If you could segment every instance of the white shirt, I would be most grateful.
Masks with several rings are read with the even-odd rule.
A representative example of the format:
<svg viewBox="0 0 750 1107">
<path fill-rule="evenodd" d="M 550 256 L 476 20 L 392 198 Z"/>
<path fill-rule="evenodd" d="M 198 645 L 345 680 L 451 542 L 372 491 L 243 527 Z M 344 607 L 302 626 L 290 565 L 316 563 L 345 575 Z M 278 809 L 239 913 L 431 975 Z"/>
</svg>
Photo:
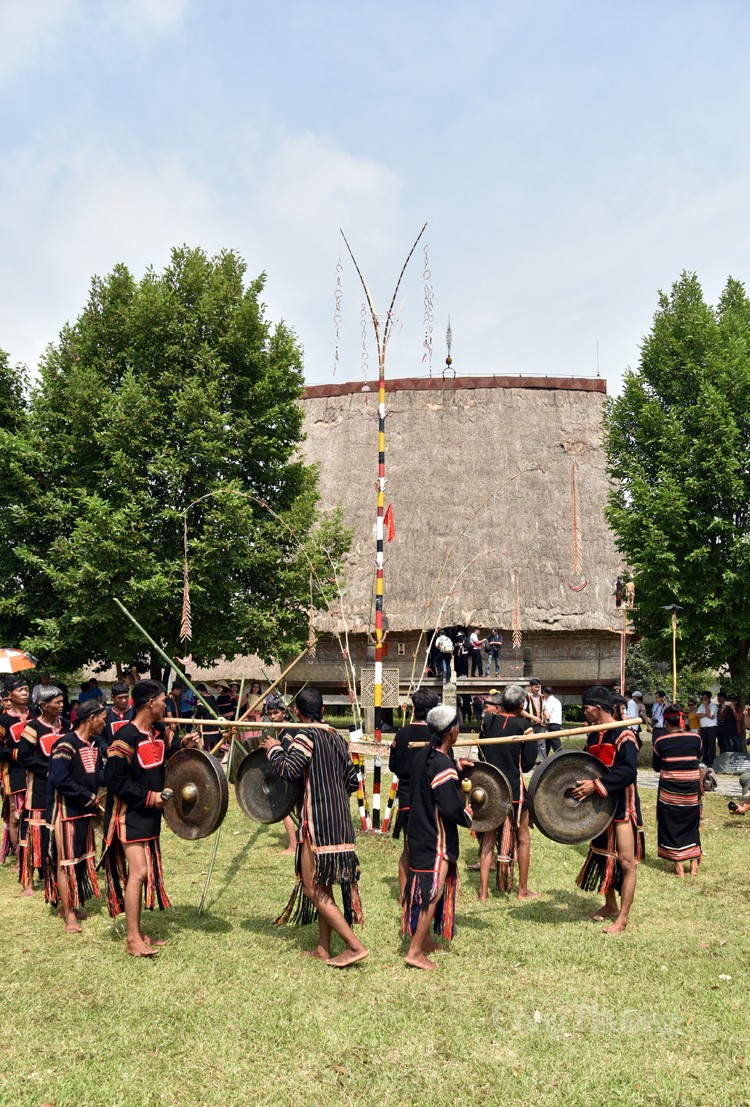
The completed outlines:
<svg viewBox="0 0 750 1107">
<path fill-rule="evenodd" d="M 660 703 L 655 701 L 652 707 L 652 721 L 654 726 L 661 729 L 664 725 L 663 718 L 667 703 Z"/>
<path fill-rule="evenodd" d="M 549 695 L 544 702 L 544 710 L 549 724 L 562 724 L 562 703 L 553 695 Z"/>
<path fill-rule="evenodd" d="M 698 715 L 701 728 L 706 728 L 716 726 L 717 714 L 717 705 L 711 702 L 707 705 L 702 703 L 698 706 L 696 714 Z"/>
<path fill-rule="evenodd" d="M 470 649 L 480 649 L 478 633 L 474 632 L 470 634 L 469 643 Z"/>
</svg>

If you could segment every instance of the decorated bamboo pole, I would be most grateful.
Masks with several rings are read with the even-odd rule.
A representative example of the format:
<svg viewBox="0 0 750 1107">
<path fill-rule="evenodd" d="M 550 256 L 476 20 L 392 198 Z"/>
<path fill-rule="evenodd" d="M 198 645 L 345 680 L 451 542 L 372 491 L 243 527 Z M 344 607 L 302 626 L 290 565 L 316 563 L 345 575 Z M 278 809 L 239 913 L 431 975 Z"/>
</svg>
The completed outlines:
<svg viewBox="0 0 750 1107">
<path fill-rule="evenodd" d="M 357 770 L 357 794 L 358 810 L 362 831 L 367 832 L 369 828 L 364 799 L 364 789 L 363 785 L 364 773 L 364 756 L 354 752 L 352 755 L 352 760 Z"/>
<path fill-rule="evenodd" d="M 384 815 L 382 826 L 382 832 L 385 836 L 388 830 L 394 807 L 398 788 L 398 777 L 394 775 L 392 778 L 391 785 Z"/>
<path fill-rule="evenodd" d="M 361 281 L 368 304 L 375 334 L 378 356 L 378 468 L 376 514 L 376 576 L 375 625 L 375 674 L 373 694 L 374 718 L 374 741 L 380 743 L 382 736 L 382 670 L 383 648 L 384 572 L 385 461 L 385 359 L 388 341 L 391 333 L 394 308 L 403 275 L 414 251 L 426 228 L 426 223 L 422 228 L 406 258 L 394 290 L 381 335 L 380 324 L 367 284 L 342 229 L 341 234 Z M 374 763 L 373 830 L 379 830 L 380 814 L 380 787 L 381 765 L 380 755 L 376 753 Z"/>
<path fill-rule="evenodd" d="M 622 720 L 615 720 L 609 723 L 578 727 L 557 731 L 532 733 L 506 738 L 478 738 L 471 741 L 456 742 L 453 748 L 491 745 L 512 744 L 528 741 L 536 741 L 543 738 L 561 738 L 620 728 L 626 728 L 630 725 L 643 725 L 643 720 L 639 718 L 629 718 Z M 409 742 L 409 748 L 417 748 L 427 746 L 429 742 Z"/>
<path fill-rule="evenodd" d="M 374 759 L 373 782 L 372 805 L 372 816 L 373 830 L 380 833 L 381 795 L 381 785 L 382 781 L 381 772 L 381 760 L 379 752 Z"/>
</svg>

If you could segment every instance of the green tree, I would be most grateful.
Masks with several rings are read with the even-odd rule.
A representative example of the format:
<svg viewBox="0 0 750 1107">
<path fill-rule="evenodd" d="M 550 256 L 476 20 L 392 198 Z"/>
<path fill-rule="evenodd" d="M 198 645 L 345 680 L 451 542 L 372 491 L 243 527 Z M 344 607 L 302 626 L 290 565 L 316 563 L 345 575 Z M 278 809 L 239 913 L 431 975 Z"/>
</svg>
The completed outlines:
<svg viewBox="0 0 750 1107">
<path fill-rule="evenodd" d="M 26 435 L 28 416 L 28 382 L 25 366 L 11 366 L 8 354 L 0 349 L 0 395 L 2 399 L 2 416 L 0 420 L 0 489 L 2 493 L 2 509 L 0 513 L 0 581 L 4 582 L 0 594 L 0 646 L 17 646 L 29 627 L 23 615 L 22 595 L 33 592 L 35 575 L 18 555 L 16 545 L 24 527 L 34 527 L 36 521 L 28 517 L 27 505 L 34 492 L 34 487 L 28 476 L 29 462 L 29 446 Z"/>
<path fill-rule="evenodd" d="M 647 638 L 655 658 L 668 661 L 671 648 L 670 613 L 661 609 L 669 603 L 679 603 L 678 659 L 702 669 L 728 667 L 733 687 L 746 687 L 750 644 L 750 399 L 750 302 L 740 281 L 729 278 L 716 308 L 707 305 L 694 274 L 683 273 L 669 294 L 661 293 L 651 333 L 645 338 L 638 370 L 626 373 L 622 394 L 608 403 L 606 444 L 610 473 L 616 482 L 605 511 L 620 549 L 632 569 L 636 590 L 635 628 Z"/>
<path fill-rule="evenodd" d="M 650 654 L 648 641 L 642 641 L 628 646 L 626 658 L 626 687 L 631 690 L 640 690 L 648 701 L 652 700 L 657 690 L 664 689 L 671 700 L 672 692 L 671 664 L 653 659 Z M 677 702 L 686 708 L 689 697 L 697 699 L 701 691 L 711 687 L 714 679 L 710 671 L 703 669 L 696 669 L 689 665 L 678 665 L 677 682 Z"/>
<path fill-rule="evenodd" d="M 140 283 L 120 264 L 104 279 L 94 278 L 86 307 L 73 325 L 67 325 L 42 362 L 39 386 L 32 392 L 26 433 L 28 470 L 36 490 L 33 509 L 42 529 L 19 538 L 18 554 L 45 590 L 23 606 L 30 625 L 26 646 L 67 672 L 85 663 L 134 662 L 156 675 L 162 667 L 112 602 L 118 596 L 170 655 L 179 654 L 183 572 L 183 513 L 187 510 L 193 636 L 188 646 L 196 663 L 210 663 L 219 656 L 253 651 L 270 660 L 299 650 L 307 637 L 310 602 L 321 606 L 331 588 L 331 562 L 338 563 L 349 541 L 336 514 L 322 518 L 317 511 L 316 472 L 299 458 L 303 417 L 298 401 L 303 385 L 300 351 L 292 332 L 282 323 L 270 326 L 260 300 L 263 276 L 244 287 L 245 264 L 233 251 L 209 259 L 200 249 L 176 249 L 164 273 L 148 271 Z"/>
</svg>

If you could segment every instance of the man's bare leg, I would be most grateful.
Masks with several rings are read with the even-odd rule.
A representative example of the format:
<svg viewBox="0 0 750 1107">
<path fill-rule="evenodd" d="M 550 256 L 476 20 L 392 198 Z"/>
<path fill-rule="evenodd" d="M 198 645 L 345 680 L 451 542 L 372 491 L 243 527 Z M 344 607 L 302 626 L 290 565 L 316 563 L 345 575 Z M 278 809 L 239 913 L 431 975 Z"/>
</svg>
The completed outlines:
<svg viewBox="0 0 750 1107">
<path fill-rule="evenodd" d="M 284 827 L 287 833 L 288 839 L 288 847 L 282 851 L 285 854 L 293 854 L 296 852 L 297 838 L 297 831 L 293 820 L 290 816 L 286 816 L 283 821 Z"/>
<path fill-rule="evenodd" d="M 478 898 L 481 903 L 489 899 L 489 885 L 490 873 L 493 865 L 497 835 L 497 830 L 482 833 L 480 844 L 480 862 L 479 867 L 480 879 Z"/>
<path fill-rule="evenodd" d="M 65 924 L 66 931 L 70 933 L 80 933 L 82 929 L 76 916 L 75 910 L 70 905 L 69 886 L 65 869 L 62 863 L 62 830 L 59 820 L 54 829 L 57 853 L 59 860 L 57 867 L 57 882 L 61 906 L 60 914 Z"/>
<path fill-rule="evenodd" d="M 14 854 L 17 852 L 19 833 L 20 811 L 11 809 L 9 815 L 9 819 L 8 823 L 11 848 Z"/>
<path fill-rule="evenodd" d="M 539 893 L 530 891 L 528 887 L 528 877 L 530 865 L 530 838 L 529 817 L 528 810 L 523 810 L 520 816 L 517 832 L 517 852 L 519 872 L 519 885 L 517 895 L 519 899 L 534 898 L 538 897 Z"/>
<path fill-rule="evenodd" d="M 404 894 L 408 876 L 409 860 L 408 839 L 404 830 L 404 842 L 402 852 L 399 859 L 399 887 L 400 891 L 399 902 L 403 903 Z"/>
<path fill-rule="evenodd" d="M 330 960 L 331 954 L 330 949 L 332 933 L 331 925 L 319 914 L 319 933 L 317 946 L 312 949 L 301 951 L 305 955 L 325 961 Z M 326 890 L 331 894 L 330 885 Z"/>
<path fill-rule="evenodd" d="M 441 866 L 437 891 L 427 908 L 420 911 L 416 927 L 405 960 L 406 966 L 427 970 L 436 969 L 437 965 L 426 956 L 426 952 L 430 952 L 438 947 L 429 937 L 430 928 L 434 919 L 437 904 L 444 890 L 448 869 L 448 864 L 445 860 Z"/>
<path fill-rule="evenodd" d="M 141 929 L 141 914 L 143 887 L 147 879 L 147 865 L 144 846 L 139 843 L 124 844 L 128 870 L 127 880 L 124 895 L 126 922 L 126 952 L 133 956 L 154 956 L 155 950 L 145 939 Z"/>
<path fill-rule="evenodd" d="M 330 888 L 324 888 L 314 882 L 315 865 L 312 849 L 309 842 L 304 841 L 301 848 L 301 873 L 304 892 L 318 911 L 319 919 L 340 936 L 348 948 L 336 957 L 327 959 L 326 963 L 337 968 L 347 967 L 365 959 L 369 952 L 356 936 L 333 899 Z M 324 937 L 325 931 L 320 927 L 319 941 Z M 330 944 L 330 932 L 328 938 Z"/>
<path fill-rule="evenodd" d="M 593 921 L 601 921 L 606 918 L 616 918 L 619 914 L 619 909 L 616 894 L 614 890 L 610 890 L 605 893 L 605 903 L 593 913 L 591 917 Z"/>
<path fill-rule="evenodd" d="M 634 898 L 636 879 L 635 841 L 632 822 L 617 823 L 615 828 L 616 842 L 619 863 L 622 871 L 622 887 L 620 895 L 620 910 L 614 922 L 603 929 L 603 933 L 614 934 L 623 932 L 627 925 L 629 913 Z"/>
</svg>

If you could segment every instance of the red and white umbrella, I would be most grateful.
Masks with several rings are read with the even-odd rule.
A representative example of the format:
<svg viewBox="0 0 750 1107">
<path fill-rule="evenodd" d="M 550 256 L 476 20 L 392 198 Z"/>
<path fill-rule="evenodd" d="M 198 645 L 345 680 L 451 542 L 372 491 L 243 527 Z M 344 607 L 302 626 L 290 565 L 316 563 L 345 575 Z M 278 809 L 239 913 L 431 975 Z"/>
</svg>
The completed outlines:
<svg viewBox="0 0 750 1107">
<path fill-rule="evenodd" d="M 29 654 L 20 650 L 11 648 L 9 649 L 0 649 L 0 674 L 5 674 L 14 673 L 30 669 L 35 667 L 35 661 Z"/>
</svg>

